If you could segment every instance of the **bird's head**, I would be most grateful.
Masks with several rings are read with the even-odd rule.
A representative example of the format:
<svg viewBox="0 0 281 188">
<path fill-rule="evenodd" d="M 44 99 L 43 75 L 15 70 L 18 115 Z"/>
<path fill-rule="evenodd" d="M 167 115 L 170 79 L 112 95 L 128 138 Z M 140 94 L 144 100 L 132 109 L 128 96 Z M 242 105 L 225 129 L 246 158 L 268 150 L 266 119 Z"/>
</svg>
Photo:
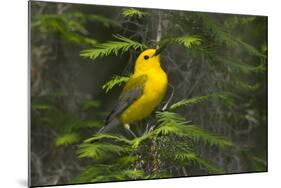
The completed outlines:
<svg viewBox="0 0 281 188">
<path fill-rule="evenodd" d="M 135 72 L 145 72 L 155 68 L 159 68 L 160 66 L 160 56 L 161 48 L 159 49 L 148 49 L 142 52 L 138 57 L 136 61 L 135 68 Z"/>
</svg>

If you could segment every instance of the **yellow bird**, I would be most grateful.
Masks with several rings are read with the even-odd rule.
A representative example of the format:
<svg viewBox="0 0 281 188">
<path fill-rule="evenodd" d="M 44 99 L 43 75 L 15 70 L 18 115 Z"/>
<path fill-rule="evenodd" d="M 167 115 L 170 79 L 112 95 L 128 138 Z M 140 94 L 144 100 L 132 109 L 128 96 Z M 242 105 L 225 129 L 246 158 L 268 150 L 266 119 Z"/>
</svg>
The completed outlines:
<svg viewBox="0 0 281 188">
<path fill-rule="evenodd" d="M 142 52 L 138 57 L 135 64 L 134 73 L 130 77 L 128 81 L 124 87 L 117 104 L 115 107 L 106 119 L 106 126 L 100 131 L 104 132 L 117 123 L 122 123 L 126 129 L 127 129 L 135 136 L 131 130 L 129 124 L 133 122 L 141 120 L 149 116 L 155 109 L 160 103 L 164 97 L 167 89 L 168 83 L 167 73 L 161 68 L 159 52 L 160 53 L 162 49 L 161 48 L 157 50 L 155 49 L 148 49 Z"/>
</svg>

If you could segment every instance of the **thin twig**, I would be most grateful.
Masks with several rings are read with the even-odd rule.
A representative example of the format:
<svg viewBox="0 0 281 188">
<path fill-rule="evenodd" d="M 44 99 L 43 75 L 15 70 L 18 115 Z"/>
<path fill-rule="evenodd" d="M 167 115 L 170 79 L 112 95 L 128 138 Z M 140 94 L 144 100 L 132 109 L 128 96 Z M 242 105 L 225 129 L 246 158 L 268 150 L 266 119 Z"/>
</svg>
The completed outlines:
<svg viewBox="0 0 281 188">
<path fill-rule="evenodd" d="M 165 111 L 170 103 L 173 97 L 174 93 L 174 87 L 172 85 L 168 84 L 168 85 L 172 90 L 171 94 L 164 106 L 163 105 L 162 111 Z"/>
<path fill-rule="evenodd" d="M 156 47 L 158 50 L 159 46 L 159 43 L 161 39 L 162 35 L 162 15 L 160 10 L 158 13 L 158 24 L 157 28 L 156 41 Z"/>
</svg>

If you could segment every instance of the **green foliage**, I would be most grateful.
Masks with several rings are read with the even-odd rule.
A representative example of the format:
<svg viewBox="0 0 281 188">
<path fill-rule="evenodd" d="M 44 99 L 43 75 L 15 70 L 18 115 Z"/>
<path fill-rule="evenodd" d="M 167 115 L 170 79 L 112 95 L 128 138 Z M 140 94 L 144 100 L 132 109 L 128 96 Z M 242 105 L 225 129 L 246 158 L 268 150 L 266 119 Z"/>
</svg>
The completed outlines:
<svg viewBox="0 0 281 188">
<path fill-rule="evenodd" d="M 82 174 L 81 174 L 72 181 L 74 183 L 78 183 L 93 182 L 97 182 L 106 181 L 106 179 L 101 179 L 100 176 L 106 173 L 110 174 L 109 166 L 101 164 L 99 165 L 92 166 L 84 170 Z"/>
<path fill-rule="evenodd" d="M 58 105 L 57 102 L 62 95 L 54 95 L 49 97 L 50 101 L 45 100 L 45 97 L 34 98 L 32 104 L 32 109 L 33 113 L 37 113 L 40 114 L 38 120 L 41 123 L 52 128 L 57 132 L 57 136 L 56 136 L 54 141 L 54 145 L 58 147 L 67 146 L 77 144 L 81 140 L 85 139 L 86 134 L 89 130 L 98 129 L 103 125 L 102 121 L 91 119 L 78 118 L 75 114 L 61 110 Z M 81 104 L 83 109 L 86 110 L 93 107 L 98 109 L 99 105 L 99 101 L 95 100 L 85 100 L 81 102 Z"/>
<path fill-rule="evenodd" d="M 249 155 L 250 166 L 257 171 L 264 171 L 264 169 L 267 169 L 267 161 L 262 158 L 258 157 L 254 155 L 250 156 Z"/>
<path fill-rule="evenodd" d="M 90 162 L 89 168 L 82 170 L 81 174 L 72 181 L 77 183 L 159 178 L 164 177 L 173 177 L 185 174 L 180 169 L 185 168 L 190 176 L 199 173 L 205 174 L 229 172 L 228 166 L 224 156 L 216 156 L 217 150 L 222 154 L 234 155 L 234 151 L 230 150 L 234 144 L 236 150 L 240 152 L 240 142 L 234 143 L 228 138 L 222 135 L 230 135 L 234 142 L 238 138 L 235 134 L 237 127 L 250 121 L 255 122 L 255 129 L 261 125 L 266 116 L 262 110 L 255 112 L 262 117 L 257 119 L 254 115 L 245 115 L 245 111 L 253 111 L 261 105 L 256 99 L 251 91 L 261 93 L 260 86 L 265 86 L 265 80 L 267 44 L 257 35 L 256 41 L 246 33 L 240 34 L 241 24 L 246 26 L 258 24 L 259 19 L 255 16 L 240 16 L 234 15 L 223 17 L 201 13 L 175 13 L 167 12 L 162 14 L 162 38 L 159 46 L 168 46 L 169 53 L 161 55 L 161 63 L 174 61 L 172 65 L 163 66 L 168 73 L 172 81 L 179 79 L 178 75 L 184 75 L 184 83 L 188 78 L 188 84 L 193 83 L 196 87 L 187 88 L 191 90 L 194 97 L 177 101 L 168 107 L 168 111 L 154 113 L 147 122 L 139 122 L 138 126 L 131 125 L 132 130 L 137 132 L 138 138 L 125 137 L 122 133 L 96 133 L 103 125 L 100 109 L 104 104 L 99 101 L 86 99 L 77 102 L 79 114 L 65 108 L 64 101 L 59 99 L 66 94 L 56 93 L 57 99 L 52 101 L 32 101 L 32 111 L 37 115 L 35 119 L 41 124 L 51 127 L 57 133 L 54 142 L 55 146 L 65 147 L 71 145 L 78 146 L 77 154 L 82 162 Z M 154 44 L 156 31 L 150 27 L 159 21 L 158 16 L 151 16 L 155 10 L 144 11 L 133 8 L 124 8 L 117 14 L 126 17 L 126 21 L 134 26 L 127 27 L 115 20 L 125 21 L 123 17 L 111 18 L 95 14 L 84 14 L 77 12 L 61 14 L 46 14 L 35 17 L 32 21 L 32 28 L 45 35 L 50 35 L 54 38 L 77 44 L 91 45 L 93 49 L 82 50 L 79 55 L 94 60 L 112 55 L 119 56 L 130 52 L 130 57 L 134 57 L 133 50 L 141 51 L 148 47 L 148 43 Z M 101 43 L 90 37 L 91 24 L 99 24 L 112 33 L 115 27 L 122 35 L 113 35 L 114 40 L 101 37 Z M 263 155 L 245 151 L 249 169 L 264 170 L 267 165 Z M 205 106 L 222 102 L 228 106 L 219 105 L 216 109 L 219 113 L 204 114 L 204 108 L 192 113 L 178 109 L 182 107 L 188 108 L 192 105 Z M 116 86 L 120 86 L 128 81 L 129 76 L 114 76 L 101 87 L 107 93 Z M 178 83 L 175 95 L 186 89 L 187 83 L 182 86 Z M 195 125 L 190 120 L 202 122 L 203 126 Z M 184 47 L 178 52 L 173 48 L 177 45 Z M 218 158 L 222 159 L 224 164 L 218 168 Z M 196 70 L 200 75 L 203 71 L 202 80 L 198 79 Z M 213 114 L 217 116 L 210 118 L 203 117 Z M 166 29 L 172 25 L 176 26 L 171 30 Z M 256 31 L 248 34 L 256 34 L 262 32 Z M 214 120 L 218 117 L 218 125 Z M 251 131 L 247 136 L 254 135 Z M 211 93 L 214 91 L 223 91 L 216 93 Z M 203 92 L 207 95 L 200 96 Z M 187 63 L 187 59 L 193 63 Z M 196 114 L 198 111 L 203 114 Z M 56 104 L 61 101 L 61 105 Z"/>
<path fill-rule="evenodd" d="M 104 134 L 103 134 L 98 134 L 94 136 L 85 140 L 84 142 L 87 143 L 89 143 L 100 140 L 107 139 L 113 140 L 117 142 L 121 142 L 128 143 L 129 145 L 130 141 L 130 140 L 127 139 L 121 135 Z"/>
<path fill-rule="evenodd" d="M 250 84 L 245 82 L 238 78 L 234 77 L 233 76 L 232 82 L 231 82 L 234 87 L 241 89 L 253 91 L 258 89 L 260 87 L 260 83 Z"/>
<path fill-rule="evenodd" d="M 202 40 L 199 37 L 195 36 L 184 36 L 182 37 L 178 37 L 174 39 L 174 41 L 180 44 L 184 45 L 184 47 L 189 48 L 193 45 L 200 45 Z"/>
<path fill-rule="evenodd" d="M 56 138 L 55 143 L 56 146 L 65 146 L 76 143 L 79 141 L 79 136 L 75 133 L 70 133 L 62 135 L 61 135 Z"/>
<path fill-rule="evenodd" d="M 243 48 L 244 50 L 252 55 L 258 56 L 261 57 L 267 57 L 259 51 L 254 47 L 243 41 L 239 38 L 237 37 L 220 24 L 214 19 L 205 15 L 201 14 L 199 14 L 199 15 L 203 22 L 203 25 L 206 29 L 207 30 L 211 31 L 216 41 L 217 42 L 223 44 L 224 44 L 230 47 L 234 47 Z"/>
<path fill-rule="evenodd" d="M 81 103 L 81 107 L 86 110 L 89 109 L 94 108 L 98 108 L 100 106 L 100 102 L 96 100 L 83 100 Z"/>
<path fill-rule="evenodd" d="M 223 23 L 224 26 L 229 29 L 235 29 L 235 27 L 246 24 L 249 24 L 256 20 L 256 17 L 254 16 L 231 16 L 230 18 L 226 19 L 225 20 Z"/>
<path fill-rule="evenodd" d="M 109 28 L 110 27 L 120 27 L 119 23 L 113 20 L 103 16 L 95 14 L 89 14 L 87 15 L 80 12 L 74 12 L 72 13 L 67 13 L 60 15 L 54 14 L 50 14 L 40 15 L 34 18 L 32 22 L 32 28 L 38 30 L 43 33 L 50 34 L 56 34 L 64 39 L 65 41 L 78 44 L 84 44 L 93 45 L 97 44 L 97 40 L 87 36 L 89 36 L 88 30 L 85 26 L 87 22 L 93 23 L 97 23 L 101 24 L 105 27 Z"/>
<path fill-rule="evenodd" d="M 143 176 L 143 172 L 139 170 L 123 170 L 125 171 L 121 171 L 120 175 L 121 173 L 121 175 L 119 179 L 122 180 L 126 178 L 132 179 L 135 180 L 139 178 L 142 178 Z"/>
<path fill-rule="evenodd" d="M 103 160 L 113 154 L 117 154 L 119 155 L 123 152 L 125 152 L 125 150 L 122 146 L 114 145 L 116 144 L 102 143 L 96 143 L 92 144 L 84 143 L 79 146 L 78 153 L 79 157 L 83 158 L 84 157 L 88 157 L 93 158 L 97 160 Z"/>
<path fill-rule="evenodd" d="M 230 106 L 234 106 L 235 105 L 233 99 L 228 94 L 224 92 L 225 93 L 213 93 L 208 95 L 195 97 L 188 99 L 184 99 L 175 103 L 171 105 L 169 109 L 172 110 L 173 110 L 179 107 L 189 105 L 196 104 L 212 98 L 215 98 L 220 100 L 224 102 L 228 105 Z"/>
<path fill-rule="evenodd" d="M 217 56 L 213 58 L 217 59 L 216 60 L 227 65 L 229 68 L 229 66 L 235 69 L 236 70 L 237 70 L 244 73 L 249 73 L 253 72 L 257 73 L 260 72 L 264 72 L 265 70 L 265 68 L 263 64 L 257 65 L 259 66 L 255 66 L 240 62 L 236 60 L 236 61 L 231 60 L 225 57 Z"/>
<path fill-rule="evenodd" d="M 171 111 L 172 110 L 181 106 L 193 104 L 199 103 L 208 99 L 212 96 L 210 95 L 206 95 L 208 96 L 203 96 L 195 97 L 188 99 L 184 99 L 178 102 L 177 102 L 170 106 Z"/>
<path fill-rule="evenodd" d="M 203 159 L 199 157 L 196 153 L 188 151 L 189 152 L 180 152 L 175 154 L 175 159 L 178 163 L 179 162 L 184 165 L 195 165 L 200 167 L 201 168 L 206 169 L 210 172 L 216 174 L 220 174 L 224 173 L 223 169 L 219 168 L 213 164 L 210 163 L 210 162 Z"/>
<path fill-rule="evenodd" d="M 95 14 L 91 14 L 89 15 L 83 15 L 85 18 L 86 19 L 89 21 L 96 22 L 101 24 L 105 27 L 109 28 L 116 27 L 121 27 L 120 23 L 114 20 L 100 15 Z"/>
<path fill-rule="evenodd" d="M 121 86 L 121 84 L 126 83 L 129 79 L 129 77 L 127 76 L 121 76 L 115 75 L 117 76 L 113 76 L 111 80 L 110 80 L 102 86 L 102 89 L 105 90 L 105 93 L 108 93 L 113 87 L 117 85 L 117 86 Z"/>
<path fill-rule="evenodd" d="M 124 8 L 122 11 L 122 15 L 125 17 L 134 17 L 141 18 L 145 16 L 148 16 L 149 14 L 149 13 L 142 11 L 139 10 L 134 8 Z"/>
<path fill-rule="evenodd" d="M 111 54 L 117 55 L 121 53 L 121 54 L 126 52 L 131 48 L 135 50 L 143 50 L 147 46 L 136 41 L 134 41 L 130 39 L 120 35 L 113 35 L 114 37 L 115 38 L 119 40 L 120 41 L 110 41 L 100 44 L 95 45 L 95 48 L 81 51 L 80 56 L 85 57 L 87 57 L 94 60 L 98 58 L 107 56 Z"/>
<path fill-rule="evenodd" d="M 189 125 L 187 121 L 184 118 L 177 114 L 172 112 L 164 111 L 166 112 L 157 112 L 156 117 L 157 115 L 157 120 L 159 124 L 159 127 L 154 130 L 157 134 L 161 133 L 165 135 L 169 134 L 173 134 L 184 137 L 188 137 L 194 141 L 195 142 L 201 141 L 206 144 L 208 144 L 211 146 L 217 146 L 223 148 L 227 147 L 232 145 L 232 144 L 227 138 L 215 135 L 207 131 L 193 125 Z"/>
<path fill-rule="evenodd" d="M 190 36 L 173 37 L 167 37 L 162 39 L 160 43 L 162 44 L 160 45 L 166 46 L 164 45 L 178 44 L 182 45 L 186 48 L 191 48 L 193 46 L 197 46 L 201 44 L 202 40 L 200 37 L 196 36 L 188 35 Z"/>
<path fill-rule="evenodd" d="M 101 128 L 101 127 L 103 124 L 103 122 L 99 120 L 78 120 L 78 122 L 77 120 L 72 128 L 72 130 L 76 130 L 76 132 L 78 128 L 80 130 L 87 129 L 94 129 Z"/>
<path fill-rule="evenodd" d="M 133 179 L 133 180 L 142 178 L 143 172 L 139 170 L 133 169 L 126 169 L 114 168 L 114 166 L 110 165 L 106 165 L 102 164 L 104 165 L 98 165 L 91 167 L 87 169 L 79 176 L 74 179 L 73 183 L 77 183 L 94 182 L 102 182 L 118 180 L 124 180 Z"/>
<path fill-rule="evenodd" d="M 224 137 L 218 136 L 192 125 L 182 117 L 176 113 L 164 111 L 166 112 L 157 112 L 156 118 L 157 120 L 157 125 L 155 129 L 139 137 L 130 140 L 121 135 L 109 134 L 97 134 L 85 140 L 83 144 L 80 144 L 78 152 L 79 157 L 93 158 L 99 162 L 93 164 L 92 167 L 82 173 L 75 181 L 78 182 L 88 181 L 93 182 L 118 180 L 144 178 L 167 177 L 167 174 L 159 169 L 159 173 L 157 175 L 151 174 L 147 176 L 144 175 L 142 169 L 135 168 L 133 171 L 131 168 L 135 163 L 147 163 L 150 161 L 138 161 L 136 154 L 147 156 L 148 152 L 140 153 L 142 147 L 147 147 L 155 140 L 160 143 L 166 140 L 165 145 L 170 145 L 170 147 L 160 147 L 157 149 L 159 153 L 164 153 L 163 157 L 158 158 L 159 161 L 165 161 L 166 157 L 173 161 L 180 166 L 196 166 L 203 170 L 214 173 L 221 173 L 224 171 L 211 162 L 201 158 L 195 151 L 195 147 L 189 142 L 197 143 L 195 145 L 202 143 L 223 149 L 232 146 L 232 143 Z M 183 141 L 176 144 L 172 138 L 176 136 L 180 139 L 185 139 L 186 143 Z M 99 168 L 101 161 L 105 166 L 106 172 Z M 184 146 L 182 144 L 190 143 Z"/>
<path fill-rule="evenodd" d="M 61 37 L 66 41 L 78 44 L 87 44 L 92 45 L 97 43 L 98 42 L 94 39 L 87 37 L 88 32 L 81 22 L 80 15 L 73 13 L 75 14 L 59 15 L 54 15 L 50 14 L 48 15 L 41 15 L 36 17 L 32 24 L 32 28 L 36 29 L 43 33 L 50 34 L 56 34 Z"/>
<path fill-rule="evenodd" d="M 34 103 L 36 102 L 32 103 L 31 109 L 32 108 L 34 110 L 51 110 L 52 108 L 52 106 L 48 104 L 44 103 Z"/>
</svg>

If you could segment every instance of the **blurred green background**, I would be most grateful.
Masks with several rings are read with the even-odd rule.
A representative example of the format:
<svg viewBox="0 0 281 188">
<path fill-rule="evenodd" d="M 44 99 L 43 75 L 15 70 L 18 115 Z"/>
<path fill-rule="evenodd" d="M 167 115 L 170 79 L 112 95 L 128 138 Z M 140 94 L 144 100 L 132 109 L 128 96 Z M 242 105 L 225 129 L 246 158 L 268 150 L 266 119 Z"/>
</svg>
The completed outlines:
<svg viewBox="0 0 281 188">
<path fill-rule="evenodd" d="M 30 5 L 30 20 L 31 44 L 30 48 L 31 72 L 31 145 L 30 149 L 31 171 L 31 185 L 47 185 L 144 179 L 231 173 L 254 172 L 267 171 L 267 17 L 164 10 L 71 4 L 39 2 L 33 1 Z M 133 70 L 134 62 L 142 49 L 156 47 L 159 24 L 161 29 L 161 44 L 168 46 L 161 56 L 161 65 L 168 75 L 170 84 L 175 88 L 171 104 L 178 104 L 169 108 L 167 112 L 161 112 L 131 127 L 140 139 L 133 139 L 123 130 L 115 130 L 117 137 L 98 137 L 94 135 L 103 125 L 103 120 L 116 102 L 121 91 L 123 82 L 118 75 L 125 79 Z M 156 126 L 148 137 L 144 133 L 147 122 Z M 98 142 L 84 142 L 90 138 Z"/>
</svg>

